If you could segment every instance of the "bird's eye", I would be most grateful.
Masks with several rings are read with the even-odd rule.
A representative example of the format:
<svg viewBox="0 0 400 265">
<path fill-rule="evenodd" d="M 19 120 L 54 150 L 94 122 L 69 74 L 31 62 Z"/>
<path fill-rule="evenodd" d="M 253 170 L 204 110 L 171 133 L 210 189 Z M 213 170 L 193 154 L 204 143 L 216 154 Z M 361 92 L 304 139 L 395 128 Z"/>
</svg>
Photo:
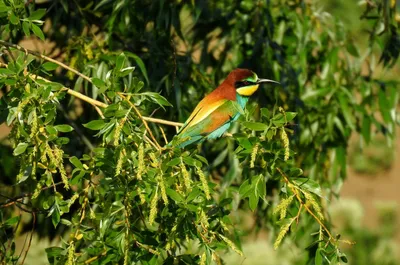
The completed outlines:
<svg viewBox="0 0 400 265">
<path fill-rule="evenodd" d="M 243 81 L 243 83 L 245 86 L 249 85 L 249 82 L 247 81 Z"/>
</svg>

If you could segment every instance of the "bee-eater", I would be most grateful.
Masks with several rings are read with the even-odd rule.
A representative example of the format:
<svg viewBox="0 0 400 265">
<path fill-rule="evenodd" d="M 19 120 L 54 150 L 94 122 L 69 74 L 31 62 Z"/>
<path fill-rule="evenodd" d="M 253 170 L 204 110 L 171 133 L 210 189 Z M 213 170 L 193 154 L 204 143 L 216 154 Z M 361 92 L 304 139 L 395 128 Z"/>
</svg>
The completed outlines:
<svg viewBox="0 0 400 265">
<path fill-rule="evenodd" d="M 177 134 L 175 139 L 181 148 L 193 143 L 199 143 L 207 139 L 214 139 L 219 137 L 228 130 L 231 124 L 238 119 L 248 100 L 251 95 L 256 92 L 261 83 L 269 82 L 278 83 L 272 80 L 259 78 L 255 73 L 247 69 L 235 69 L 229 73 L 228 77 L 211 93 L 201 100 Z"/>
</svg>

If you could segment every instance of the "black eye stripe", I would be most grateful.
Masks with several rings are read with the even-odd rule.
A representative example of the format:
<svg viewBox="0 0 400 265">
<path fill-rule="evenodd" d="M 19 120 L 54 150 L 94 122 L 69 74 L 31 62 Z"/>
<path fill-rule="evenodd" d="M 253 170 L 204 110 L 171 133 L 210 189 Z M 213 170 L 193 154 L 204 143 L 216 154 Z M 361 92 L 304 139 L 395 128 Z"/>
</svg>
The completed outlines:
<svg viewBox="0 0 400 265">
<path fill-rule="evenodd" d="M 246 80 L 244 81 L 237 81 L 235 84 L 235 88 L 238 88 L 248 86 L 254 84 L 253 82 Z"/>
</svg>

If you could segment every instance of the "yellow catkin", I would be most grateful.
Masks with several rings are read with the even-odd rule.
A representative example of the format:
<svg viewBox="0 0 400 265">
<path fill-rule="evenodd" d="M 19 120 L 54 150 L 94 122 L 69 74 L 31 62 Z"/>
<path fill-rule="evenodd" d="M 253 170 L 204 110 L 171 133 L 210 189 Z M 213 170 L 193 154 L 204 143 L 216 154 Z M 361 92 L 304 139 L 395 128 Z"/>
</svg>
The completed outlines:
<svg viewBox="0 0 400 265">
<path fill-rule="evenodd" d="M 69 66 L 72 68 L 75 68 L 76 64 L 78 58 L 75 56 L 71 58 Z M 73 72 L 69 71 L 67 73 L 67 77 L 71 80 L 73 79 L 75 74 Z"/>
<path fill-rule="evenodd" d="M 286 162 L 289 158 L 289 151 L 290 153 L 289 146 L 289 140 L 286 132 L 283 127 L 281 130 L 280 136 L 284 149 L 285 149 L 284 154 L 284 159 Z"/>
<path fill-rule="evenodd" d="M 71 265 L 75 264 L 74 259 L 75 252 L 75 248 L 74 241 L 70 241 L 70 243 L 68 249 L 68 258 L 66 263 L 64 264 L 67 265 Z"/>
<path fill-rule="evenodd" d="M 119 140 L 121 133 L 123 127 L 126 120 L 126 118 L 122 118 L 116 127 L 114 134 L 114 140 L 113 142 L 114 146 L 118 146 Z"/>
<path fill-rule="evenodd" d="M 36 111 L 35 109 L 32 113 L 32 119 L 31 130 L 30 137 L 33 138 L 36 134 L 38 130 L 38 120 L 37 116 Z"/>
<path fill-rule="evenodd" d="M 124 148 L 120 150 L 119 156 L 117 162 L 115 174 L 115 176 L 118 176 L 121 172 L 122 167 L 124 159 L 125 150 Z"/>
<path fill-rule="evenodd" d="M 91 45 L 89 44 L 84 44 L 84 49 L 86 57 L 90 60 L 91 60 L 95 57 L 93 57 L 93 52 L 91 48 Z"/>
<path fill-rule="evenodd" d="M 285 218 L 286 216 L 288 206 L 290 205 L 293 199 L 294 195 L 291 196 L 282 200 L 276 207 L 273 212 L 273 214 L 277 214 L 279 211 L 280 215 L 280 218 L 281 220 Z"/>
<path fill-rule="evenodd" d="M 161 196 L 163 200 L 164 204 L 164 205 L 168 205 L 168 198 L 166 192 L 165 180 L 164 179 L 162 173 L 158 175 L 158 181 L 160 186 L 161 192 Z"/>
<path fill-rule="evenodd" d="M 184 182 L 185 188 L 186 186 L 187 191 L 190 191 L 191 189 L 191 180 L 188 172 L 185 165 L 181 159 L 180 167 L 182 174 Z"/>
<path fill-rule="evenodd" d="M 158 194 L 158 186 L 157 188 L 154 195 L 150 205 L 149 223 L 151 226 L 154 222 L 157 214 L 157 210 Z"/>
<path fill-rule="evenodd" d="M 90 210 L 89 218 L 93 220 L 94 219 L 96 219 L 96 216 L 94 211 L 91 207 Z"/>
<path fill-rule="evenodd" d="M 150 158 L 151 160 L 150 165 L 155 168 L 158 168 L 159 164 L 158 159 L 155 153 L 149 153 Z"/>
<path fill-rule="evenodd" d="M 168 241 L 165 247 L 165 251 L 169 251 L 171 248 L 171 243 L 172 242 Z"/>
<path fill-rule="evenodd" d="M 42 185 L 39 181 L 36 186 L 36 188 L 32 196 L 32 199 L 36 199 L 40 194 L 42 186 Z"/>
<path fill-rule="evenodd" d="M 206 265 L 207 257 L 206 252 L 203 252 L 202 256 L 201 254 L 199 265 Z"/>
<path fill-rule="evenodd" d="M 253 148 L 252 150 L 250 164 L 250 168 L 254 168 L 257 155 L 259 147 L 259 143 L 256 143 Z"/>
<path fill-rule="evenodd" d="M 266 160 L 262 157 L 261 160 L 261 168 L 265 169 L 267 165 L 267 164 Z"/>
<path fill-rule="evenodd" d="M 277 249 L 285 236 L 289 230 L 290 227 L 292 223 L 295 218 L 292 218 L 290 221 L 285 224 L 281 226 L 280 231 L 275 241 L 274 245 L 274 249 Z"/>
<path fill-rule="evenodd" d="M 47 154 L 46 148 L 47 142 L 45 146 L 44 147 L 44 151 L 42 148 L 43 152 L 41 153 L 40 160 L 43 164 L 47 163 L 47 158 L 46 154 Z"/>
<path fill-rule="evenodd" d="M 129 263 L 129 227 L 126 227 L 125 231 L 124 246 L 124 265 L 128 265 Z"/>
<path fill-rule="evenodd" d="M 226 231 L 229 231 L 229 229 L 225 223 L 221 220 L 220 223 L 221 227 Z"/>
<path fill-rule="evenodd" d="M 136 244 L 140 247 L 145 249 L 151 253 L 156 255 L 160 255 L 160 252 L 154 249 L 150 248 L 150 247 L 139 242 L 136 242 Z"/>
<path fill-rule="evenodd" d="M 177 192 L 182 195 L 185 195 L 184 191 L 183 193 L 183 189 L 182 185 L 181 185 L 177 183 L 175 186 L 176 188 L 175 187 L 176 192 Z"/>
<path fill-rule="evenodd" d="M 79 198 L 79 194 L 77 193 L 75 193 L 70 199 L 68 203 L 68 207 L 71 207 L 72 205 L 76 200 L 77 199 Z"/>
<path fill-rule="evenodd" d="M 222 240 L 234 251 L 241 256 L 243 256 L 243 255 L 242 251 L 237 248 L 236 246 L 231 240 L 224 236 L 220 234 L 221 235 L 219 235 Z"/>
<path fill-rule="evenodd" d="M 54 151 L 55 164 L 57 165 L 59 173 L 60 173 L 62 181 L 64 183 L 64 187 L 67 191 L 69 188 L 69 183 L 66 171 L 65 170 L 63 162 L 63 155 L 64 153 L 62 149 L 56 148 Z"/>
<path fill-rule="evenodd" d="M 315 211 L 317 215 L 320 220 L 324 220 L 324 216 L 323 216 L 321 208 L 318 203 L 315 199 L 313 195 L 305 191 L 302 191 L 305 197 L 307 202 L 312 206 Z"/>
<path fill-rule="evenodd" d="M 202 228 L 207 231 L 209 227 L 208 217 L 207 216 L 203 210 L 200 210 L 200 218 L 199 218 Z"/>
<path fill-rule="evenodd" d="M 145 197 L 143 193 L 141 188 L 139 187 L 137 188 L 137 192 L 138 194 L 140 199 L 140 203 L 143 204 L 146 202 Z"/>
<path fill-rule="evenodd" d="M 45 145 L 45 150 L 46 154 L 52 164 L 57 165 L 57 161 L 53 153 L 53 151 L 47 141 Z"/>
<path fill-rule="evenodd" d="M 17 114 L 18 114 L 22 113 L 26 105 L 29 103 L 30 99 L 26 99 L 22 101 L 18 104 L 17 110 Z"/>
<path fill-rule="evenodd" d="M 212 259 L 219 265 L 221 265 L 221 262 L 219 256 L 214 252 L 212 255 Z"/>
<path fill-rule="evenodd" d="M 202 187 L 205 194 L 207 200 L 209 200 L 211 199 L 210 192 L 208 184 L 208 182 L 204 173 L 199 166 L 196 165 L 196 172 L 198 175 L 202 184 Z"/>
<path fill-rule="evenodd" d="M 144 156 L 144 146 L 142 142 L 139 146 L 138 151 L 138 165 L 136 178 L 139 180 L 142 180 L 142 175 L 144 171 L 145 167 Z"/>
</svg>

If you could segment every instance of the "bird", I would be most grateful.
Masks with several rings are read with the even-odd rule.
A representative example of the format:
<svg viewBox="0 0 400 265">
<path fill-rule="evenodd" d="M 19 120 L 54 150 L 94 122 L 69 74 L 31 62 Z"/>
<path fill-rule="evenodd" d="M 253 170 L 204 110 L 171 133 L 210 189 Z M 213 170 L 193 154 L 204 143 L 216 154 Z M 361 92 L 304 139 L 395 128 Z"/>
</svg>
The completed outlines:
<svg viewBox="0 0 400 265">
<path fill-rule="evenodd" d="M 177 133 L 173 141 L 179 149 L 195 143 L 200 143 L 207 139 L 216 139 L 223 135 L 229 128 L 232 123 L 237 120 L 243 111 L 248 101 L 249 97 L 255 93 L 258 89 L 260 84 L 265 83 L 275 83 L 279 84 L 279 82 L 268 79 L 258 78 L 257 74 L 250 70 L 237 68 L 231 71 L 223 82 L 213 91 L 202 99 L 195 108 L 189 117 Z"/>
</svg>

